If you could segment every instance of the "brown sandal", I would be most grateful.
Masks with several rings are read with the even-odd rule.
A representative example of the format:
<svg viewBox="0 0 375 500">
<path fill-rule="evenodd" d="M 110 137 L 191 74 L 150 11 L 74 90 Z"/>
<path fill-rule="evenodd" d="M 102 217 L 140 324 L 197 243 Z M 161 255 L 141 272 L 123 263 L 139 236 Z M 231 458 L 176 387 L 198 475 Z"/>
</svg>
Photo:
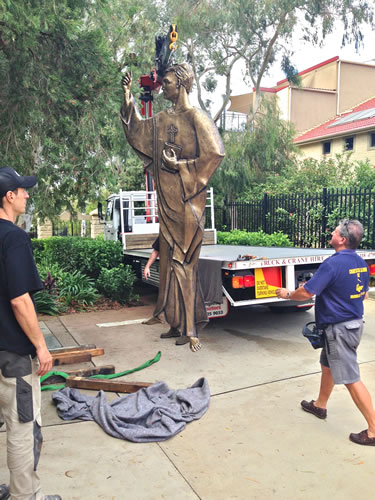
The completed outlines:
<svg viewBox="0 0 375 500">
<path fill-rule="evenodd" d="M 353 442 L 357 444 L 369 446 L 375 446 L 375 437 L 369 437 L 368 434 L 367 429 L 366 429 L 357 434 L 355 433 L 351 433 L 349 437 L 349 439 Z"/>
</svg>

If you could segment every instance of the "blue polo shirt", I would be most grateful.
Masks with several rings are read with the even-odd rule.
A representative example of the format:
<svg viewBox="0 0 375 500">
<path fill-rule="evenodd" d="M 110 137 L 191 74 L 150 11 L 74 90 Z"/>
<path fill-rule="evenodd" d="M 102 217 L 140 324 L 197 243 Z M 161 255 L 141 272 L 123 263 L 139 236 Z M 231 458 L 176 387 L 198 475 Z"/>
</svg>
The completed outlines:
<svg viewBox="0 0 375 500">
<path fill-rule="evenodd" d="M 358 256 L 355 250 L 346 249 L 337 252 L 323 262 L 313 276 L 304 286 L 307 291 L 316 295 L 315 312 L 316 323 L 320 327 L 324 325 L 337 323 L 362 318 L 363 314 L 363 301 L 369 286 L 369 272 L 367 264 L 362 258 Z"/>
</svg>

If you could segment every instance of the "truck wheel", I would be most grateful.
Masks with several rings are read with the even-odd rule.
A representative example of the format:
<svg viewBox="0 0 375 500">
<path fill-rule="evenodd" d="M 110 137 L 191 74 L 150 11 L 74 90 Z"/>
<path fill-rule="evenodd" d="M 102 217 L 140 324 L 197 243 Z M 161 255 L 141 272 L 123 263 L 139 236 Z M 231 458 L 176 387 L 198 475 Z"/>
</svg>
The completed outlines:
<svg viewBox="0 0 375 500">
<path fill-rule="evenodd" d="M 313 305 L 309 305 L 309 306 L 302 307 L 294 306 L 269 306 L 269 308 L 272 312 L 282 314 L 282 313 L 299 312 L 305 312 L 309 310 L 313 307 Z"/>
</svg>

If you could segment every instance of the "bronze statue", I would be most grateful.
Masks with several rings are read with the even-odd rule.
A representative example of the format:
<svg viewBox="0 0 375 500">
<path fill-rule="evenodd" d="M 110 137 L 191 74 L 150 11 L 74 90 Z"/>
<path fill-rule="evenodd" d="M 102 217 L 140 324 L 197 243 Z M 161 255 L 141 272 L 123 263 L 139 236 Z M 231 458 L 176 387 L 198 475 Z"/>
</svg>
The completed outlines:
<svg viewBox="0 0 375 500">
<path fill-rule="evenodd" d="M 191 350 L 196 351 L 200 349 L 197 326 L 204 326 L 208 321 L 198 276 L 198 262 L 204 231 L 206 192 L 208 181 L 224 157 L 224 148 L 218 131 L 212 120 L 203 112 L 193 107 L 189 102 L 188 95 L 192 88 L 194 75 L 189 64 L 178 64 L 168 67 L 163 78 L 162 88 L 164 97 L 172 102 L 172 107 L 159 113 L 154 117 L 145 120 L 141 118 L 131 93 L 132 76 L 129 72 L 121 79 L 124 92 L 124 102 L 121 109 L 121 118 L 127 139 L 153 176 L 158 200 L 158 211 L 160 227 L 160 282 L 159 293 L 154 316 L 159 317 L 163 311 L 167 323 L 189 337 Z"/>
</svg>

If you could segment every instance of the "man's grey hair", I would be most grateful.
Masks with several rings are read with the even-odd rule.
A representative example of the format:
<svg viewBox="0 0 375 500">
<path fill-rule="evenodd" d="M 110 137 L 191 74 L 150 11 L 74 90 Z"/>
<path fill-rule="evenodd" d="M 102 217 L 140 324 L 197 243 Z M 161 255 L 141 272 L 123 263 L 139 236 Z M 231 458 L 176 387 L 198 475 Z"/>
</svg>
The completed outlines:
<svg viewBox="0 0 375 500">
<path fill-rule="evenodd" d="M 176 75 L 178 82 L 179 86 L 183 86 L 188 94 L 191 92 L 193 86 L 194 80 L 194 73 L 191 66 L 185 62 L 181 64 L 175 64 L 171 66 L 166 69 L 165 74 L 172 72 Z"/>
<path fill-rule="evenodd" d="M 363 226 L 361 222 L 357 220 L 344 219 L 339 221 L 338 229 L 341 237 L 346 238 L 346 247 L 349 249 L 357 249 L 359 246 L 364 234 Z"/>
</svg>

